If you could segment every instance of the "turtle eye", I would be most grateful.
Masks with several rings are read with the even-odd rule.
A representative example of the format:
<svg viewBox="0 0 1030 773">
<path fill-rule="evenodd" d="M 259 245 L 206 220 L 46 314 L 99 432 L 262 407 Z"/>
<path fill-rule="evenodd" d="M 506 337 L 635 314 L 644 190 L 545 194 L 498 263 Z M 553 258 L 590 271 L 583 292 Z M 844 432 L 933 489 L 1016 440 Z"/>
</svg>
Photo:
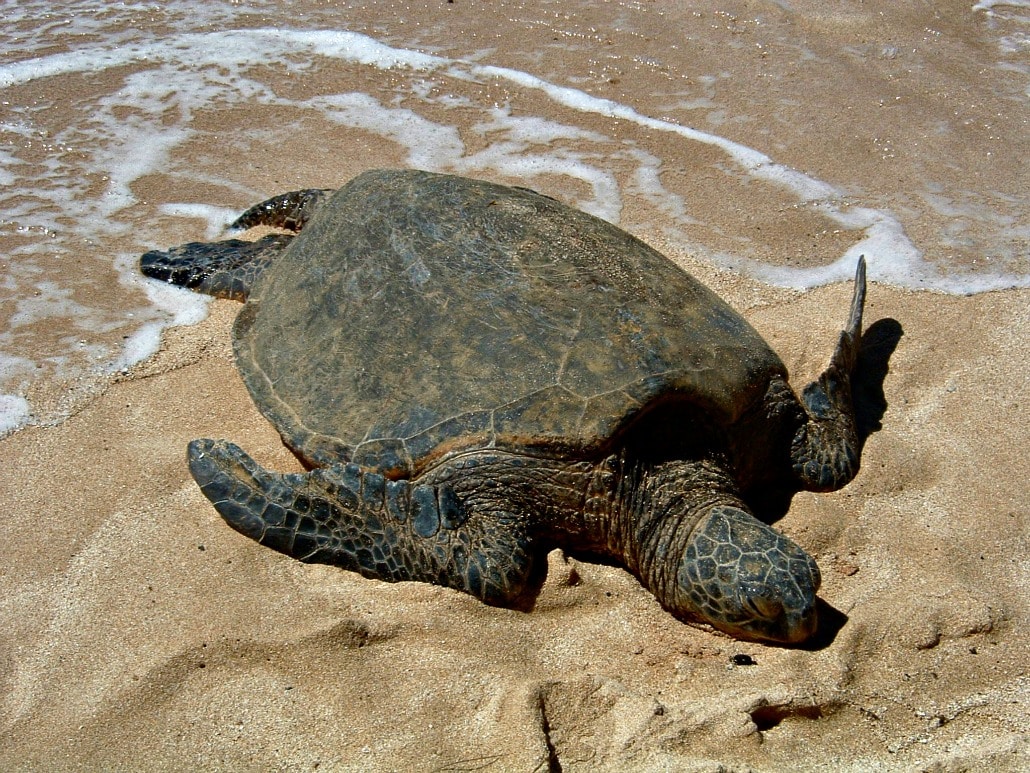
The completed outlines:
<svg viewBox="0 0 1030 773">
<path fill-rule="evenodd" d="M 777 620 L 784 616 L 784 606 L 782 601 L 767 594 L 759 593 L 744 593 L 742 600 L 743 606 L 754 614 L 756 618 L 764 620 Z"/>
</svg>

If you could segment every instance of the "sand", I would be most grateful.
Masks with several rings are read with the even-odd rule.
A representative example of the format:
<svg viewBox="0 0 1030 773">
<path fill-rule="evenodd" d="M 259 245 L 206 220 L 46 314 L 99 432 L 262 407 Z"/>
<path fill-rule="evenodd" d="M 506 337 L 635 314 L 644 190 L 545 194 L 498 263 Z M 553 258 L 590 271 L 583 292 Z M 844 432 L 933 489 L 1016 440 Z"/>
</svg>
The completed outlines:
<svg viewBox="0 0 1030 773">
<path fill-rule="evenodd" d="M 538 604 L 529 612 L 492 608 L 458 592 L 423 584 L 385 584 L 325 566 L 304 565 L 253 543 L 227 527 L 188 476 L 184 446 L 196 437 L 230 438 L 266 466 L 286 472 L 300 467 L 251 402 L 232 361 L 229 333 L 238 305 L 217 301 L 203 324 L 166 331 L 160 352 L 125 373 L 50 398 L 73 412 L 55 426 L 26 428 L 0 441 L 0 537 L 7 549 L 0 576 L 0 770 L 249 770 L 744 771 L 812 770 L 1011 771 L 1030 769 L 1030 688 L 1027 429 L 1030 425 L 1030 290 L 1010 290 L 959 297 L 872 284 L 868 294 L 869 362 L 890 364 L 882 383 L 886 409 L 867 441 L 858 478 L 833 495 L 799 494 L 778 526 L 817 558 L 823 573 L 824 627 L 815 645 L 801 650 L 745 643 L 676 621 L 624 570 L 553 553 Z M 455 40 L 447 9 L 358 3 L 346 26 L 409 45 L 414 32 L 389 19 L 420 21 L 428 49 L 454 42 L 455 57 L 483 46 L 488 61 L 568 78 L 584 89 L 661 116 L 675 100 L 649 94 L 674 73 L 741 70 L 715 93 L 709 128 L 848 190 L 857 205 L 898 207 L 911 237 L 945 266 L 951 259 L 939 240 L 951 221 L 946 205 L 913 195 L 947 158 L 956 189 L 1026 192 L 1018 148 L 987 137 L 1026 137 L 1018 107 L 1008 113 L 980 87 L 977 55 L 991 61 L 995 44 L 966 59 L 967 2 L 943 20 L 921 7 L 890 4 L 838 12 L 787 13 L 786 4 L 765 4 L 763 17 L 800 30 L 828 60 L 836 50 L 867 51 L 876 79 L 850 82 L 848 58 L 831 66 L 766 45 L 765 30 L 739 2 L 740 16 L 630 3 L 647 35 L 608 31 L 611 5 L 580 3 L 578 21 L 530 8 L 514 24 L 500 4 L 477 6 L 468 17 L 475 41 Z M 213 129 L 177 151 L 178 169 L 198 169 L 196 182 L 155 172 L 133 183 L 145 223 L 161 221 L 161 203 L 194 200 L 231 207 L 247 204 L 243 189 L 273 193 L 305 185 L 337 185 L 368 165 L 406 165 L 404 149 L 385 140 L 311 121 L 284 146 L 219 140 L 244 122 L 289 126 L 297 108 L 205 115 Z M 752 180 L 704 172 L 710 151 L 588 114 L 581 126 L 634 133 L 702 215 L 694 240 L 712 251 L 732 251 L 743 211 L 753 240 L 790 263 L 836 259 L 848 240 Z M 660 214 L 627 195 L 622 221 L 719 292 L 751 321 L 782 356 L 800 388 L 823 369 L 845 316 L 852 288 L 842 283 L 800 293 L 753 282 L 666 240 Z M 342 88 L 347 66 L 295 82 L 299 96 Z M 999 123 L 969 120 L 938 149 L 921 140 L 961 110 Z M 486 83 L 476 104 L 504 103 L 514 91 Z M 238 169 L 239 189 L 205 188 L 205 174 L 228 176 Z M 545 175 L 532 183 L 574 201 L 570 184 Z M 528 92 L 525 113 L 569 117 Z M 168 225 L 167 242 L 203 237 L 180 221 Z M 976 233 L 951 261 L 961 267 L 978 259 Z M 796 105 L 770 95 L 769 82 L 798 91 Z M 956 72 L 970 87 L 962 92 L 937 83 Z M 390 8 L 360 25 L 363 6 Z M 373 73 L 387 94 L 393 73 Z M 95 245 L 105 256 L 127 246 Z"/>
<path fill-rule="evenodd" d="M 3 690 L 0 768 L 21 769 L 583 770 L 763 770 L 800 769 L 1018 770 L 1028 763 L 1027 524 L 1026 403 L 1030 292 L 1012 291 L 960 298 L 871 286 L 867 315 L 889 347 L 901 330 L 884 384 L 887 411 L 866 445 L 856 481 L 834 495 L 799 495 L 779 526 L 815 555 L 825 574 L 821 597 L 839 615 L 818 647 L 802 650 L 743 643 L 675 621 L 625 571 L 552 554 L 543 593 L 530 613 L 491 608 L 457 592 L 422 584 L 386 584 L 327 567 L 305 565 L 251 543 L 225 526 L 187 475 L 183 447 L 194 436 L 232 437 L 265 464 L 285 471 L 298 465 L 253 406 L 232 364 L 228 334 L 237 305 L 218 301 L 204 324 L 171 330 L 159 355 L 141 364 L 59 427 L 25 429 L 0 443 L 4 501 Z M 851 290 L 842 284 L 798 295 L 694 268 L 747 314 L 784 357 L 798 384 L 819 373 Z M 754 665 L 736 665 L 736 655 L 749 655 Z"/>
</svg>

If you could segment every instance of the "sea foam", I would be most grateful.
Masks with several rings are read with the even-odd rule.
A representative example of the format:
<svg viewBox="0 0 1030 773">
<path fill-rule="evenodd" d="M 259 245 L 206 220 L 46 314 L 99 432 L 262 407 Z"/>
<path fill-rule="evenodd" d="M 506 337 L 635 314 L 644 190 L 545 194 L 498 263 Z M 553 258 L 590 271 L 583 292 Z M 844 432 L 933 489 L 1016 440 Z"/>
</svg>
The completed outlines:
<svg viewBox="0 0 1030 773">
<path fill-rule="evenodd" d="M 54 54 L 0 67 L 0 85 L 11 85 L 65 73 L 89 71 L 136 63 L 145 64 L 149 70 L 129 76 L 124 89 L 139 103 L 167 100 L 173 90 L 177 95 L 177 108 L 187 119 L 191 109 L 224 98 L 309 107 L 338 123 L 374 132 L 407 148 L 411 167 L 469 173 L 499 172 L 509 176 L 530 178 L 547 173 L 567 175 L 588 183 L 594 197 L 575 204 L 617 223 L 623 196 L 616 181 L 598 165 L 568 152 L 542 151 L 552 139 L 584 132 L 539 118 L 513 118 L 498 107 L 490 115 L 495 126 L 504 126 L 505 140 L 469 155 L 455 127 L 436 123 L 411 109 L 386 106 L 366 93 L 348 93 L 320 96 L 297 102 L 272 92 L 243 75 L 244 68 L 270 60 L 290 62 L 299 70 L 311 66 L 311 57 L 325 57 L 386 70 L 407 69 L 459 80 L 500 80 L 541 93 L 555 103 L 573 110 L 629 121 L 641 127 L 717 148 L 744 174 L 780 186 L 846 228 L 863 232 L 854 246 L 829 265 L 814 268 L 766 267 L 746 258 L 722 260 L 768 281 L 801 289 L 847 278 L 856 251 L 866 255 L 872 279 L 914 288 L 966 293 L 1028 284 L 1028 277 L 983 273 L 972 276 L 948 276 L 922 258 L 898 220 L 889 211 L 840 207 L 843 192 L 830 184 L 776 162 L 765 153 L 718 135 L 643 114 L 633 107 L 546 80 L 523 71 L 392 47 L 360 33 L 336 30 L 248 29 L 217 32 L 185 33 L 158 40 Z M 115 148 L 133 147 L 131 155 L 99 160 L 111 180 L 98 214 L 108 216 L 133 202 L 130 182 L 166 164 L 168 153 L 191 135 L 189 130 L 180 126 L 158 131 L 152 122 L 144 126 L 120 125 L 117 130 L 129 137 L 112 143 Z M 647 178 L 648 198 L 655 200 L 667 194 L 656 174 L 640 173 L 638 182 Z M 216 68 L 229 74 L 214 78 L 204 68 Z"/>
</svg>

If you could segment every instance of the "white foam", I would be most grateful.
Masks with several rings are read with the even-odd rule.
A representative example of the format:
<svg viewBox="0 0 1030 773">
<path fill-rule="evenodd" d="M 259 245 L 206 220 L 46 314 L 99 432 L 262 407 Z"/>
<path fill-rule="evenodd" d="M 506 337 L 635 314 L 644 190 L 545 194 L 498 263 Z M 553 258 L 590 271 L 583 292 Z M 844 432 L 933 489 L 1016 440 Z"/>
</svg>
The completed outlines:
<svg viewBox="0 0 1030 773">
<path fill-rule="evenodd" d="M 14 155 L 6 149 L 0 148 L 0 185 L 5 186 L 12 186 L 16 179 L 15 174 L 8 168 L 18 163 Z M 7 127 L 0 125 L 0 131 L 4 131 Z"/>
<path fill-rule="evenodd" d="M 973 11 L 980 11 L 993 23 L 1008 23 L 1022 25 L 1023 29 L 1017 29 L 1009 34 L 1000 35 L 996 41 L 1000 50 L 1006 56 L 1024 54 L 1030 51 L 1030 33 L 1026 28 L 1030 23 L 1030 0 L 983 0 L 973 5 Z M 1002 69 L 1008 69 L 1026 75 L 1030 69 L 1026 59 L 1007 62 L 998 66 Z M 1024 96 L 1030 96 L 1030 86 L 1024 89 Z"/>
<path fill-rule="evenodd" d="M 0 380 L 7 382 L 13 382 L 17 380 L 27 381 L 36 370 L 36 365 L 32 360 L 15 355 L 10 355 L 0 349 Z M 6 331 L 0 334 L 0 345 L 10 346 L 12 336 Z"/>
<path fill-rule="evenodd" d="M 472 127 L 473 131 L 490 138 L 483 150 L 455 160 L 452 165 L 453 170 L 468 173 L 493 171 L 499 174 L 525 181 L 525 185 L 532 185 L 533 178 L 543 175 L 563 176 L 578 180 L 589 186 L 592 197 L 574 202 L 581 209 L 611 222 L 618 224 L 623 204 L 619 184 L 614 175 L 598 165 L 596 154 L 580 151 L 560 141 L 567 140 L 597 144 L 611 143 L 610 139 L 599 133 L 538 117 L 513 115 L 510 107 L 496 106 L 489 111 L 490 120 L 479 122 Z"/>
<path fill-rule="evenodd" d="M 972 6 L 972 10 L 977 11 L 992 11 L 997 7 L 1025 8 L 1030 9 L 1030 0 L 981 0 Z"/>
<path fill-rule="evenodd" d="M 470 174 L 492 172 L 531 183 L 533 178 L 548 174 L 567 176 L 585 182 L 590 188 L 593 196 L 575 203 L 584 210 L 616 223 L 622 207 L 618 184 L 613 175 L 590 163 L 585 154 L 553 145 L 561 139 L 603 141 L 603 135 L 540 118 L 513 117 L 508 108 L 496 107 L 489 111 L 491 120 L 473 125 L 473 131 L 490 135 L 490 141 L 483 150 L 470 154 L 455 127 L 434 122 L 407 108 L 389 107 L 365 93 L 347 93 L 309 99 L 299 104 L 317 109 L 327 118 L 342 125 L 373 132 L 394 142 L 407 150 L 407 163 L 412 167 L 432 171 L 449 171 Z"/>
<path fill-rule="evenodd" d="M 205 223 L 205 239 L 214 240 L 222 236 L 229 226 L 240 214 L 238 210 L 206 204 L 174 202 L 160 205 L 158 211 L 168 216 L 201 220 Z"/>
<path fill-rule="evenodd" d="M 106 366 L 107 371 L 123 370 L 151 356 L 159 348 L 162 331 L 168 327 L 196 324 L 205 318 L 212 298 L 162 281 L 144 277 L 138 270 L 138 256 L 134 254 L 121 254 L 114 263 L 119 272 L 119 281 L 122 286 L 142 289 L 151 305 L 166 317 L 143 323 L 125 339 L 121 354 Z"/>
<path fill-rule="evenodd" d="M 867 251 L 872 279 L 950 292 L 1028 284 L 1027 277 L 1004 276 L 948 277 L 924 263 L 898 220 L 887 211 L 865 212 L 863 224 L 852 209 L 841 207 L 842 192 L 825 182 L 778 163 L 764 153 L 721 136 L 645 115 L 625 104 L 595 96 L 569 86 L 555 84 L 524 71 L 432 55 L 390 46 L 362 34 L 335 30 L 246 29 L 209 33 L 188 33 L 148 42 L 62 53 L 0 67 L 0 84 L 11 84 L 56 74 L 145 61 L 154 69 L 132 77 L 133 99 L 168 99 L 168 93 L 191 94 L 178 108 L 188 113 L 191 105 L 231 97 L 310 107 L 343 124 L 372 131 L 406 147 L 410 166 L 470 172 L 496 171 L 508 176 L 530 178 L 543 174 L 562 174 L 588 183 L 593 196 L 578 205 L 616 223 L 623 207 L 618 182 L 595 160 L 562 148 L 534 149 L 565 138 L 599 140 L 582 129 L 535 117 L 514 117 L 495 106 L 481 127 L 501 135 L 482 150 L 469 156 L 455 127 L 432 122 L 409 108 L 385 106 L 365 93 L 334 94 L 294 103 L 245 78 L 240 68 L 273 58 L 303 70 L 315 55 L 383 69 L 409 69 L 464 81 L 503 80 L 539 92 L 566 108 L 632 122 L 639 126 L 719 148 L 744 173 L 790 190 L 802 203 L 817 204 L 826 215 L 847 228 L 858 228 L 866 232 L 840 259 L 850 258 L 856 249 Z M 108 165 L 112 176 L 106 212 L 126 206 L 133 200 L 128 184 L 145 172 L 166 166 L 169 149 L 185 139 L 187 132 L 180 126 L 155 135 L 152 126 L 121 145 L 135 149 L 131 163 Z M 748 260 L 730 261 L 772 282 L 806 287 L 841 276 L 837 263 L 815 269 L 759 267 Z M 639 169 L 635 181 L 653 203 L 664 194 L 654 169 Z M 412 93 L 430 94 L 423 79 L 411 85 Z M 203 87 L 182 88 L 183 78 L 203 81 Z M 217 77 L 203 69 L 214 66 L 231 73 Z M 663 209 L 668 214 L 684 211 L 679 202 Z M 987 10 L 998 4 L 988 2 L 974 7 Z M 160 63 L 175 62 L 171 70 Z"/>
<path fill-rule="evenodd" d="M 25 398 L 17 395 L 9 394 L 0 394 L 0 438 L 26 424 L 31 417 L 31 410 L 29 404 Z"/>
<path fill-rule="evenodd" d="M 72 298 L 73 289 L 48 280 L 36 282 L 33 294 L 18 298 L 15 303 L 15 311 L 9 318 L 8 327 L 14 331 L 23 326 L 34 325 L 54 318 L 77 319 L 90 319 L 96 316 L 93 310 Z M 110 329 L 101 321 L 95 320 L 96 329 Z"/>
<path fill-rule="evenodd" d="M 597 132 L 563 124 L 552 120 L 534 116 L 513 116 L 510 106 L 495 106 L 488 111 L 490 121 L 482 121 L 473 125 L 473 131 L 484 135 L 493 131 L 503 131 L 509 140 L 521 142 L 527 145 L 549 146 L 561 140 L 570 140 L 596 142 L 608 142 L 609 138 Z"/>
<path fill-rule="evenodd" d="M 661 162 L 658 157 L 639 149 L 630 150 L 636 161 L 636 169 L 632 182 L 633 189 L 644 198 L 657 210 L 665 214 L 671 221 L 681 225 L 692 225 L 698 222 L 695 218 L 689 215 L 685 199 L 681 196 L 673 193 L 663 186 L 660 179 Z"/>
<path fill-rule="evenodd" d="M 812 269 L 764 267 L 746 259 L 730 261 L 769 281 L 799 288 L 848 277 L 858 248 L 868 256 L 870 278 L 910 287 L 952 292 L 969 292 L 1030 284 L 1028 277 L 1005 275 L 946 276 L 924 261 L 895 216 L 883 210 L 857 212 L 840 205 L 842 193 L 827 183 L 776 162 L 762 152 L 720 136 L 641 114 L 631 107 L 566 86 L 560 86 L 522 71 L 394 49 L 357 33 L 285 32 L 273 39 L 280 43 L 287 39 L 295 46 L 310 45 L 322 54 L 383 68 L 406 67 L 435 71 L 460 80 L 486 81 L 499 78 L 543 93 L 553 101 L 571 109 L 631 121 L 647 129 L 676 134 L 687 140 L 718 147 L 745 173 L 791 190 L 802 203 L 818 204 L 824 213 L 842 225 L 866 231 L 856 244 L 831 265 Z M 334 120 L 380 132 L 408 147 L 410 164 L 430 169 L 450 168 L 466 172 L 494 170 L 513 176 L 532 177 L 543 173 L 564 174 L 589 182 L 594 193 L 593 201 L 578 202 L 586 209 L 617 223 L 622 198 L 617 183 L 598 166 L 554 151 L 533 154 L 526 151 L 534 132 L 540 137 L 544 123 L 510 121 L 506 138 L 471 156 L 464 156 L 460 137 L 449 127 L 433 124 L 407 109 L 385 107 L 366 95 L 344 97 L 320 98 L 330 104 L 336 99 Z M 574 135 L 575 130 L 554 131 L 555 138 Z M 360 104 L 372 111 L 362 118 L 356 110 Z M 654 193 L 657 177 L 652 173 L 647 186 Z M 496 110 L 491 114 L 496 124 L 504 118 Z"/>
<path fill-rule="evenodd" d="M 100 213 L 108 217 L 134 204 L 137 200 L 131 189 L 131 184 L 145 175 L 167 167 L 170 151 L 184 141 L 192 132 L 179 128 L 155 133 L 152 127 L 140 127 L 124 126 L 123 146 L 132 148 L 132 153 L 126 153 L 120 158 L 109 157 L 106 167 L 110 179 L 108 187 L 100 201 Z"/>
<path fill-rule="evenodd" d="M 585 182 L 591 190 L 591 197 L 573 202 L 578 208 L 613 223 L 619 223 L 622 207 L 622 198 L 617 180 L 613 175 L 582 159 L 579 154 L 557 152 L 529 154 L 521 143 L 493 142 L 485 149 L 465 158 L 455 166 L 455 171 L 471 173 L 493 170 L 521 180 L 527 185 L 532 185 L 533 178 L 548 174 L 565 176 Z"/>
<path fill-rule="evenodd" d="M 195 69 L 210 65 L 232 65 L 264 63 L 271 57 L 303 65 L 297 58 L 305 53 L 388 69 L 403 67 L 419 70 L 430 70 L 447 64 L 449 60 L 418 52 L 391 47 L 365 35 L 341 30 L 299 30 L 260 28 L 254 29 L 188 33 L 140 42 L 136 41 L 120 45 L 89 48 L 49 55 L 0 66 L 0 88 L 64 74 L 98 71 L 137 63 L 173 62 Z"/>
<path fill-rule="evenodd" d="M 261 63 L 271 57 L 308 51 L 325 56 L 384 69 L 406 67 L 425 71 L 445 68 L 451 77 L 476 80 L 503 79 L 523 87 L 541 91 L 556 103 L 573 109 L 631 121 L 646 128 L 678 134 L 686 139 L 719 147 L 745 170 L 757 177 L 781 183 L 797 192 L 804 199 L 826 198 L 837 194 L 832 186 L 775 163 L 763 153 L 720 136 L 643 115 L 627 105 L 590 95 L 578 89 L 554 84 L 525 72 L 508 68 L 449 59 L 388 46 L 369 37 L 352 32 L 254 29 L 203 34 L 190 33 L 146 44 L 134 44 L 113 49 L 70 52 L 0 67 L 0 85 L 9 85 L 58 74 L 111 67 L 141 61 L 182 60 L 182 50 L 190 50 L 190 67 L 199 68 L 208 65 L 233 66 Z M 332 108 L 351 112 L 347 120 L 354 120 L 353 111 L 364 95 L 338 95 L 308 101 L 313 105 L 323 102 Z M 140 82 L 155 78 L 151 72 L 134 76 L 133 91 L 139 99 L 149 91 Z M 159 81 L 167 87 L 170 74 L 162 72 Z M 382 127 L 388 134 L 397 128 L 388 124 Z"/>
<path fill-rule="evenodd" d="M 435 123 L 406 108 L 391 108 L 383 105 L 372 96 L 362 93 L 348 93 L 310 99 L 300 104 L 320 110 L 329 119 L 346 126 L 368 130 L 393 141 L 407 149 L 408 154 L 407 161 L 413 167 L 431 171 L 444 169 L 462 157 L 465 147 L 456 128 Z"/>
</svg>

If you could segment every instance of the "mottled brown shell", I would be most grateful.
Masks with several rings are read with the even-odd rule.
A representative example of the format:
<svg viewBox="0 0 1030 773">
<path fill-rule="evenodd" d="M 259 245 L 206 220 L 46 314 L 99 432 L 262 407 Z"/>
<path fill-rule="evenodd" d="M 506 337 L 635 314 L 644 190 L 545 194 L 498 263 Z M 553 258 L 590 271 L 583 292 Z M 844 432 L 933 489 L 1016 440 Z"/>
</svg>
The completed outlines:
<svg viewBox="0 0 1030 773">
<path fill-rule="evenodd" d="M 449 176 L 409 171 L 375 171 L 358 176 L 326 202 L 278 260 L 260 276 L 235 326 L 237 359 L 253 399 L 293 449 L 318 466 L 346 459 L 395 477 L 413 475 L 452 450 L 494 446 L 582 458 L 604 452 L 625 427 L 655 402 L 678 396 L 725 427 L 762 395 L 772 375 L 786 373 L 778 357 L 740 315 L 671 261 L 617 227 L 531 191 Z"/>
</svg>

